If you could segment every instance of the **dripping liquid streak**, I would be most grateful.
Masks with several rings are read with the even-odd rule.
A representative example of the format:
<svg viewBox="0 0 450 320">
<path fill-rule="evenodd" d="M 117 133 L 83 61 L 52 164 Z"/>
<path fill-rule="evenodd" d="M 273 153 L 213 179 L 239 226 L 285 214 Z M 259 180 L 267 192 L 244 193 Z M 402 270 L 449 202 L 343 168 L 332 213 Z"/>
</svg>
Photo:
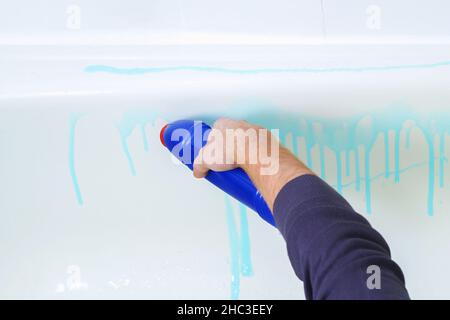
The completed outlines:
<svg viewBox="0 0 450 320">
<path fill-rule="evenodd" d="M 241 235 L 240 239 L 241 247 L 241 274 L 246 277 L 253 275 L 253 271 L 250 252 L 250 238 L 248 224 L 247 212 L 247 208 L 243 204 L 239 203 L 240 221 L 240 229 Z"/>
<path fill-rule="evenodd" d="M 429 178 L 428 185 L 428 215 L 431 216 L 433 215 L 434 207 L 433 203 L 434 197 L 435 172 L 435 167 L 434 148 L 434 144 L 433 137 L 426 139 L 428 140 L 429 154 L 429 165 L 428 180 Z"/>
<path fill-rule="evenodd" d="M 355 168 L 355 175 L 356 179 L 355 186 L 356 191 L 360 191 L 360 170 L 359 157 L 358 148 L 357 146 L 355 150 L 354 150 Z"/>
<path fill-rule="evenodd" d="M 130 153 L 128 145 L 127 138 L 123 136 L 121 136 L 121 141 L 122 149 L 126 157 L 129 167 L 130 171 L 133 176 L 136 176 L 136 170 L 135 168 L 133 159 Z"/>
<path fill-rule="evenodd" d="M 445 157 L 445 133 L 441 133 L 439 136 L 439 184 L 440 188 L 443 188 L 444 186 L 444 165 L 446 160 Z"/>
<path fill-rule="evenodd" d="M 247 208 L 243 205 L 239 203 L 239 207 L 240 237 L 237 229 L 232 202 L 233 201 L 227 194 L 225 197 L 225 207 L 229 241 L 230 251 L 231 290 L 231 299 L 235 300 L 240 298 L 240 276 L 248 277 L 253 275 L 253 270 L 250 251 L 250 239 L 248 227 Z"/>
<path fill-rule="evenodd" d="M 75 164 L 75 136 L 76 126 L 78 121 L 82 114 L 74 114 L 70 116 L 69 123 L 69 167 L 70 174 L 72 181 L 73 186 L 77 201 L 79 205 L 83 205 L 83 199 L 79 185 L 78 178 L 76 173 Z"/>
<path fill-rule="evenodd" d="M 366 148 L 364 160 L 365 160 L 365 188 L 366 206 L 366 210 L 369 215 L 372 211 L 371 206 L 371 190 L 370 169 L 370 149 Z"/>
<path fill-rule="evenodd" d="M 394 150 L 394 161 L 395 169 L 394 178 L 394 182 L 397 183 L 400 181 L 400 176 L 399 172 L 400 164 L 400 129 L 397 129 L 395 133 Z"/>
<path fill-rule="evenodd" d="M 389 178 L 390 174 L 389 163 L 390 156 L 389 158 L 389 132 L 385 132 L 384 135 L 384 140 L 385 164 L 385 177 L 388 178 Z"/>
<path fill-rule="evenodd" d="M 419 162 L 411 164 L 399 170 L 400 175 L 405 173 L 413 169 L 419 168 L 424 166 L 428 166 L 428 161 L 422 161 L 424 162 Z M 342 185 L 343 189 L 345 189 L 357 183 L 358 180 L 362 181 L 366 181 L 364 175 L 363 177 L 359 176 L 359 178 L 355 178 L 355 180 L 346 183 Z M 370 179 L 371 182 L 378 180 L 386 175 L 384 171 L 382 172 L 371 176 Z M 392 174 L 395 172 L 392 170 L 388 173 Z M 337 186 L 335 185 L 331 185 L 335 188 L 337 188 Z"/>
<path fill-rule="evenodd" d="M 238 235 L 234 218 L 232 205 L 229 196 L 225 196 L 226 217 L 227 223 L 229 240 L 230 250 L 231 286 L 231 299 L 235 300 L 239 299 L 240 291 L 240 267 L 239 246 Z"/>
<path fill-rule="evenodd" d="M 348 73 L 371 72 L 380 72 L 404 70 L 427 69 L 446 67 L 450 66 L 450 60 L 432 63 L 414 64 L 396 65 L 378 66 L 356 67 L 352 67 L 308 68 L 304 67 L 294 68 L 266 68 L 244 69 L 201 66 L 183 66 L 161 67 L 141 67 L 123 68 L 104 65 L 90 65 L 85 67 L 84 71 L 90 73 L 110 73 L 120 75 L 139 75 L 152 73 L 173 72 L 188 71 L 214 73 L 243 74 L 243 75 L 275 73 Z"/>
<path fill-rule="evenodd" d="M 336 161 L 337 183 L 337 191 L 340 193 L 342 193 L 342 165 L 341 156 L 340 152 L 336 151 L 335 153 Z"/>
</svg>

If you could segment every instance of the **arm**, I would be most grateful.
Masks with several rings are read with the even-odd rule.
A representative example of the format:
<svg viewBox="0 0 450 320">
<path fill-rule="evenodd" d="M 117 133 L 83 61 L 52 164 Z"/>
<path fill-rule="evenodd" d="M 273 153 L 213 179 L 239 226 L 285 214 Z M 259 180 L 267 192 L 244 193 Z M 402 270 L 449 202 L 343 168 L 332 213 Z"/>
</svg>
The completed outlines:
<svg viewBox="0 0 450 320">
<path fill-rule="evenodd" d="M 285 239 L 290 260 L 296 274 L 304 283 L 305 294 L 308 299 L 409 299 L 402 272 L 396 263 L 391 259 L 389 247 L 381 235 L 371 227 L 367 220 L 352 209 L 345 199 L 319 178 L 288 150 L 277 143 L 279 159 L 279 170 L 269 175 L 261 175 L 262 164 L 258 161 L 252 164 L 247 162 L 239 163 L 228 161 L 226 165 L 210 159 L 206 156 L 214 145 L 214 141 L 209 141 L 199 154 L 194 164 L 194 175 L 199 178 L 204 177 L 209 170 L 222 171 L 240 167 L 244 169 L 260 192 L 273 212 L 277 226 Z M 219 119 L 213 128 L 225 134 L 225 129 L 262 129 L 245 122 L 226 119 Z M 225 154 L 226 159 L 237 159 L 237 153 L 248 155 L 251 140 L 234 150 L 232 155 Z M 274 137 L 268 135 L 267 140 L 258 140 L 258 149 L 262 143 L 272 147 Z M 380 274 L 380 282 L 375 278 L 370 278 L 373 272 Z"/>
</svg>

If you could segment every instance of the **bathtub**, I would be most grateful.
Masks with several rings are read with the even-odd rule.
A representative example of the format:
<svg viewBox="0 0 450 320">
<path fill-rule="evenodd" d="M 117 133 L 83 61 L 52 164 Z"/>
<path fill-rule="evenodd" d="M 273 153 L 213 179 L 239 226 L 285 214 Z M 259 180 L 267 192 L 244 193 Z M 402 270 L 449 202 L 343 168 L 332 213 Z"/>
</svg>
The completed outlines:
<svg viewBox="0 0 450 320">
<path fill-rule="evenodd" d="M 131 298 L 146 299 L 303 299 L 303 287 L 290 266 L 282 235 L 256 215 L 205 181 L 193 180 L 191 171 L 175 162 L 159 140 L 159 131 L 166 122 L 187 117 L 211 122 L 221 116 L 241 118 L 280 130 L 280 140 L 344 196 L 388 240 L 393 258 L 402 268 L 411 298 L 449 298 L 448 287 L 450 232 L 448 160 L 450 120 L 450 42 L 439 1 L 419 8 L 427 20 L 409 28 L 410 34 L 405 35 L 402 24 L 389 24 L 403 7 L 378 1 L 361 4 L 348 11 L 326 0 L 322 3 L 283 1 L 284 7 L 273 12 L 273 2 L 264 1 L 257 20 L 251 13 L 250 4 L 238 8 L 237 1 L 223 8 L 223 15 L 208 16 L 209 6 L 196 10 L 185 2 L 133 1 L 125 8 L 114 2 L 107 8 L 87 2 L 57 4 L 47 0 L 45 9 L 8 4 L 2 15 L 0 46 L 0 262 L 0 298 L 63 299 Z M 377 11 L 387 15 L 387 27 L 378 30 L 376 22 L 353 30 L 350 24 Z M 146 21 L 138 7 L 157 13 Z M 14 25 L 12 14 L 29 22 Z M 34 10 L 47 16 L 42 22 Z M 291 13 L 295 8 L 302 19 Z"/>
</svg>

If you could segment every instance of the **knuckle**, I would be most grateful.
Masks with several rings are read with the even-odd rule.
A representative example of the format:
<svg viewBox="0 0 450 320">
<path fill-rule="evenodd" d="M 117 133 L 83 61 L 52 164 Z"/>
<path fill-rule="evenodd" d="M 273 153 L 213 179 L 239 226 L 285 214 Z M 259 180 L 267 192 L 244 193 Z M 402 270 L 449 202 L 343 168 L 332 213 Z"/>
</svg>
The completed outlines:
<svg viewBox="0 0 450 320">
<path fill-rule="evenodd" d="M 227 118 L 222 117 L 218 119 L 214 122 L 213 127 L 214 128 L 218 129 L 223 127 L 225 122 L 227 121 Z"/>
</svg>

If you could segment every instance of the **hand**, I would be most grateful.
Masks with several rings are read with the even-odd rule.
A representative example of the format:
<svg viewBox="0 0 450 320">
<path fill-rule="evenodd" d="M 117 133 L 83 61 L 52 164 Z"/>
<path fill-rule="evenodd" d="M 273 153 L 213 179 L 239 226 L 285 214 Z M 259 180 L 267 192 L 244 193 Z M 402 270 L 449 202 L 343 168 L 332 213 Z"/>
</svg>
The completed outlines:
<svg viewBox="0 0 450 320">
<path fill-rule="evenodd" d="M 287 149 L 282 146 L 277 139 L 267 129 L 249 123 L 245 121 L 222 118 L 215 122 L 209 135 L 207 143 L 199 152 L 194 162 L 193 171 L 196 178 L 204 178 L 209 170 L 218 171 L 227 171 L 240 167 L 245 171 L 262 195 L 272 211 L 275 199 L 278 193 L 285 184 L 296 177 L 305 174 L 314 174 Z"/>
<path fill-rule="evenodd" d="M 262 128 L 241 120 L 236 120 L 225 118 L 221 118 L 215 122 L 209 135 L 207 143 L 199 152 L 194 162 L 193 171 L 195 178 L 202 178 L 206 176 L 209 170 L 218 171 L 228 171 L 240 167 L 245 168 L 248 164 L 248 147 L 250 143 L 258 143 L 254 141 L 255 137 L 251 141 L 245 140 L 244 143 L 239 144 L 237 141 L 238 138 L 236 134 L 233 137 L 227 136 L 227 131 L 237 133 L 239 129 L 244 134 L 249 130 L 253 130 L 255 133 Z M 246 158 L 238 164 L 238 157 L 240 155 Z M 232 142 L 234 148 L 232 149 L 228 148 Z"/>
</svg>

